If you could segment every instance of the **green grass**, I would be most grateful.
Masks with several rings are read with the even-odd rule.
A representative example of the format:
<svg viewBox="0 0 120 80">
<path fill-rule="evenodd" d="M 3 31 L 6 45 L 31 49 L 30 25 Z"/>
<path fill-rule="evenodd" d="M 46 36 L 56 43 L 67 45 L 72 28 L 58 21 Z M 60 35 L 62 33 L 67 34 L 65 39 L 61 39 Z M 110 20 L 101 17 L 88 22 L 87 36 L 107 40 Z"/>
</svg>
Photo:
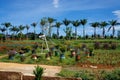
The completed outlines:
<svg viewBox="0 0 120 80">
<path fill-rule="evenodd" d="M 120 73 L 120 69 L 118 68 L 119 69 L 110 70 L 112 71 L 102 70 L 95 70 L 97 71 L 93 70 L 81 70 L 77 71 L 73 70 L 62 69 L 60 73 L 56 74 L 59 76 L 64 77 L 71 77 L 78 78 L 82 78 L 82 80 L 120 80 L 120 75 L 119 77 Z"/>
</svg>

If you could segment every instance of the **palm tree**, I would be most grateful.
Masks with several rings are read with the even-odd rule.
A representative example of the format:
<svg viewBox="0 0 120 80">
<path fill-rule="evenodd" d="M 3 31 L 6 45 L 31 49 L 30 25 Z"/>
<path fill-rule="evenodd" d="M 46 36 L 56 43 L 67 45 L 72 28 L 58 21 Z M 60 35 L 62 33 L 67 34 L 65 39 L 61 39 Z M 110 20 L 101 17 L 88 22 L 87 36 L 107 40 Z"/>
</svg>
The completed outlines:
<svg viewBox="0 0 120 80">
<path fill-rule="evenodd" d="M 34 27 L 34 35 L 36 33 L 35 29 L 37 25 L 38 24 L 34 22 L 30 25 Z"/>
<path fill-rule="evenodd" d="M 108 32 L 112 27 L 112 35 L 114 38 L 115 32 L 115 26 L 120 25 L 120 23 L 117 22 L 117 20 L 113 20 L 109 21 L 110 28 L 109 26 Z"/>
<path fill-rule="evenodd" d="M 64 19 L 63 22 L 66 27 L 66 28 L 65 32 L 67 37 L 68 33 L 66 32 L 68 27 L 68 25 L 72 22 L 70 20 Z"/>
<path fill-rule="evenodd" d="M 5 34 L 4 33 L 6 30 L 6 28 L 2 27 L 4 28 L 0 28 L 0 29 L 3 34 L 4 36 Z"/>
<path fill-rule="evenodd" d="M 5 27 L 1 28 L 0 26 L 0 29 L 3 35 L 2 38 L 4 43 L 5 38 L 5 34 L 6 28 Z"/>
<path fill-rule="evenodd" d="M 34 27 L 34 39 L 36 39 L 36 33 L 35 29 L 37 25 L 38 24 L 34 22 L 30 25 Z"/>
<path fill-rule="evenodd" d="M 14 39 L 15 33 L 18 28 L 15 26 L 14 26 L 10 28 L 10 31 L 14 32 L 13 33 L 12 39 Z"/>
<path fill-rule="evenodd" d="M 48 32 L 50 38 L 51 36 L 51 30 L 53 26 L 52 23 L 57 20 L 54 19 L 49 17 L 48 16 L 49 27 L 49 31 Z"/>
<path fill-rule="evenodd" d="M 100 26 L 103 30 L 102 35 L 104 38 L 105 34 L 105 28 L 108 24 L 108 23 L 104 21 L 100 23 Z"/>
<path fill-rule="evenodd" d="M 7 40 L 8 33 L 8 29 L 11 25 L 12 26 L 10 22 L 5 22 L 7 23 L 3 23 L 2 26 L 3 24 L 6 29 L 6 37 L 5 37 Z"/>
<path fill-rule="evenodd" d="M 80 24 L 81 23 L 77 20 L 75 21 L 72 22 L 72 23 L 75 28 L 75 36 L 77 40 L 77 28 Z"/>
<path fill-rule="evenodd" d="M 59 38 L 59 29 L 62 24 L 61 22 L 56 22 L 55 26 L 57 29 L 57 38 Z"/>
<path fill-rule="evenodd" d="M 96 38 L 96 27 L 99 27 L 99 22 L 93 22 L 95 23 L 91 23 L 91 25 L 94 29 L 94 38 Z"/>
<path fill-rule="evenodd" d="M 83 38 L 85 38 L 85 26 L 87 22 L 87 19 L 83 19 L 81 20 L 80 21 L 82 26 L 83 24 Z"/>
<path fill-rule="evenodd" d="M 20 36 L 20 41 L 22 37 L 22 31 L 26 28 L 22 25 L 19 26 Z"/>
<path fill-rule="evenodd" d="M 40 22 L 42 33 L 43 35 L 44 33 L 44 27 L 46 23 L 47 22 L 43 19 L 42 18 Z"/>
<path fill-rule="evenodd" d="M 31 26 L 26 25 L 25 27 L 27 30 L 26 38 L 28 41 L 28 31 L 30 27 Z"/>
</svg>

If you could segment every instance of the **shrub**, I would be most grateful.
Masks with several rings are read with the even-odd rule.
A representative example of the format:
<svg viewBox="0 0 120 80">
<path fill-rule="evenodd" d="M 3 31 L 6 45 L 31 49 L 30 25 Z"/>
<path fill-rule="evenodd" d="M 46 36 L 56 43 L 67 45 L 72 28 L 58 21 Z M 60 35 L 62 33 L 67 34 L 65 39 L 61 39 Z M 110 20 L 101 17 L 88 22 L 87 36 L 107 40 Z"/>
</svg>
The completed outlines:
<svg viewBox="0 0 120 80">
<path fill-rule="evenodd" d="M 109 49 L 109 44 L 108 43 L 104 43 L 103 45 L 103 49 Z"/>
<path fill-rule="evenodd" d="M 33 70 L 33 74 L 35 75 L 35 80 L 41 80 L 41 79 L 43 72 L 43 68 L 42 68 L 37 65 L 35 68 L 35 70 Z"/>
<path fill-rule="evenodd" d="M 82 44 L 81 49 L 82 47 L 82 51 L 84 48 L 87 48 L 86 44 Z"/>
<path fill-rule="evenodd" d="M 115 50 L 117 47 L 118 46 L 114 43 L 111 44 L 111 49 Z"/>
<path fill-rule="evenodd" d="M 94 49 L 100 49 L 100 42 L 95 42 L 94 45 Z"/>
</svg>

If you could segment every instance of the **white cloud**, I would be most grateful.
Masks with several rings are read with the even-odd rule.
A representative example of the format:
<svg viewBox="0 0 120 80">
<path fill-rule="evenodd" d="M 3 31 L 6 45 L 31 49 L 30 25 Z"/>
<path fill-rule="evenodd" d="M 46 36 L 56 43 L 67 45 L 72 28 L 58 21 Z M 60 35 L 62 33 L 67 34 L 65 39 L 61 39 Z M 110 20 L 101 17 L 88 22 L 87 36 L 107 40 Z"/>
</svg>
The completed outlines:
<svg viewBox="0 0 120 80">
<path fill-rule="evenodd" d="M 114 15 L 118 16 L 119 19 L 120 17 L 120 10 L 115 10 L 117 11 L 113 11 Z"/>
<path fill-rule="evenodd" d="M 53 0 L 53 4 L 55 8 L 58 8 L 59 6 L 59 0 Z"/>
<path fill-rule="evenodd" d="M 115 29 L 115 30 L 119 31 L 117 30 L 120 30 L 120 26 L 116 26 Z"/>
<path fill-rule="evenodd" d="M 117 17 L 119 20 L 120 23 L 120 10 L 115 10 L 117 11 L 113 11 L 112 13 L 117 16 Z"/>
</svg>

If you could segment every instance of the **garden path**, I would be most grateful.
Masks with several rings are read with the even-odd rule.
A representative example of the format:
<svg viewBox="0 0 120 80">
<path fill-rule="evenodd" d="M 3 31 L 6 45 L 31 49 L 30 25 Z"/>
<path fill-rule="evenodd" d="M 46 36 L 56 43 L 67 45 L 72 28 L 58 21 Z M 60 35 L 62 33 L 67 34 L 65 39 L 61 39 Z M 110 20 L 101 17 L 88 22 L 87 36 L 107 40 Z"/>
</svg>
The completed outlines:
<svg viewBox="0 0 120 80">
<path fill-rule="evenodd" d="M 34 64 L 22 64 L 14 63 L 10 63 L 0 62 L 0 71 L 10 71 L 21 72 L 25 75 L 33 75 L 33 70 L 34 70 L 36 65 Z M 53 66 L 43 65 L 39 65 L 39 66 L 44 68 L 45 69 L 44 72 L 43 76 L 54 76 L 52 77 L 56 76 L 56 73 L 59 73 L 61 71 L 62 67 L 60 66 Z"/>
</svg>

